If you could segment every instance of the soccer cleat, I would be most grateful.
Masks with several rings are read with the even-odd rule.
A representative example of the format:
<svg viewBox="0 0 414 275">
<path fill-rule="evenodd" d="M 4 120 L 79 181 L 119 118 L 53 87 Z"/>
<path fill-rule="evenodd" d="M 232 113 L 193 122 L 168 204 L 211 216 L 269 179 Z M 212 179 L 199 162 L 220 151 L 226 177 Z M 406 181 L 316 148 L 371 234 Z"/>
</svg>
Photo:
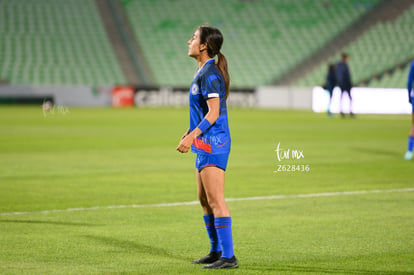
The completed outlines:
<svg viewBox="0 0 414 275">
<path fill-rule="evenodd" d="M 234 255 L 231 259 L 225 258 L 221 258 L 213 263 L 206 265 L 201 268 L 205 269 L 223 269 L 227 268 L 231 269 L 234 268 L 238 268 L 238 262 L 235 256 Z"/>
<path fill-rule="evenodd" d="M 193 264 L 210 264 L 215 262 L 219 260 L 221 256 L 222 252 L 221 251 L 219 252 L 211 252 L 206 256 L 196 260 L 192 261 Z"/>
<path fill-rule="evenodd" d="M 407 160 L 411 160 L 413 157 L 413 152 L 411 151 L 407 151 L 405 154 L 404 159 Z"/>
</svg>

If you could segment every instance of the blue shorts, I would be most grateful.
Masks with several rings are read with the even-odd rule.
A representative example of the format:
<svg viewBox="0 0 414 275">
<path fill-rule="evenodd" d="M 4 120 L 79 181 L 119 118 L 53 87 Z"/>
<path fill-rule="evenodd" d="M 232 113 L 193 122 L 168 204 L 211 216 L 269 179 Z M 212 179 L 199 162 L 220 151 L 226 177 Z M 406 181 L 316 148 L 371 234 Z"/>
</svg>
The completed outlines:
<svg viewBox="0 0 414 275">
<path fill-rule="evenodd" d="M 197 154 L 196 161 L 196 167 L 199 172 L 205 167 L 209 165 L 213 165 L 225 171 L 227 166 L 229 156 L 228 152 L 224 154 Z"/>
</svg>

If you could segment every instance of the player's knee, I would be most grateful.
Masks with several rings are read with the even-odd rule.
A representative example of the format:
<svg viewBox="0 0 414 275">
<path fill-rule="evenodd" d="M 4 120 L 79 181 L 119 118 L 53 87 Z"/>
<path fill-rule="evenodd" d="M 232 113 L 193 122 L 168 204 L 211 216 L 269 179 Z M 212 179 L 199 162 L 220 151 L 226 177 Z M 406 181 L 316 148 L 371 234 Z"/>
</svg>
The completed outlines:
<svg viewBox="0 0 414 275">
<path fill-rule="evenodd" d="M 216 213 L 218 211 L 222 211 L 226 206 L 224 199 L 209 198 L 208 200 L 208 204 L 211 209 Z"/>
<path fill-rule="evenodd" d="M 200 204 L 203 208 L 208 207 L 209 207 L 209 204 L 207 199 L 205 195 L 201 194 L 199 194 L 198 197 Z"/>
<path fill-rule="evenodd" d="M 202 199 L 200 198 L 199 200 L 200 204 L 203 208 L 207 208 L 210 207 L 207 201 L 208 200 Z"/>
</svg>

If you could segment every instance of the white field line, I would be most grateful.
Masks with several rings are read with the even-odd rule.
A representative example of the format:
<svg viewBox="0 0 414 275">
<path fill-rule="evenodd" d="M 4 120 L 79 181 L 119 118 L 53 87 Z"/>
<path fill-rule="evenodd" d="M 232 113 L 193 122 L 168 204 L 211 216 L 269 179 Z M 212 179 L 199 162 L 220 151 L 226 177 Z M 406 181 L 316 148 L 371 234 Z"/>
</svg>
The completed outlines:
<svg viewBox="0 0 414 275">
<path fill-rule="evenodd" d="M 260 196 L 256 197 L 234 198 L 229 198 L 225 200 L 228 202 L 241 201 L 264 200 L 274 200 L 287 199 L 304 198 L 327 197 L 337 196 L 356 195 L 370 194 L 385 193 L 390 193 L 413 192 L 414 188 L 406 188 L 404 189 L 384 189 L 372 190 L 350 191 L 337 192 L 315 193 L 306 194 L 286 195 Z M 14 216 L 18 215 L 41 214 L 59 213 L 68 212 L 75 212 L 95 210 L 120 209 L 133 208 L 142 208 L 165 207 L 183 206 L 190 205 L 195 205 L 200 203 L 197 201 L 192 201 L 188 202 L 176 202 L 170 203 L 148 204 L 117 205 L 107 206 L 83 207 L 76 208 L 60 209 L 37 211 L 14 212 L 4 213 L 0 213 L 0 216 Z"/>
</svg>

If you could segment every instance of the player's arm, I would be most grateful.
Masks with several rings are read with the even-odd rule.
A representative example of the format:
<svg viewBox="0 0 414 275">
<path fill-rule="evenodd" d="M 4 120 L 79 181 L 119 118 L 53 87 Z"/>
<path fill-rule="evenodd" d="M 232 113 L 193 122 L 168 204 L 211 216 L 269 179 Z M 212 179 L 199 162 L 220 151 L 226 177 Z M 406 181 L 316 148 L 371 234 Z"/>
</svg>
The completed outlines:
<svg viewBox="0 0 414 275">
<path fill-rule="evenodd" d="M 209 128 L 218 119 L 220 112 L 220 98 L 216 97 L 214 98 L 210 98 L 207 100 L 208 110 L 209 110 L 205 117 L 195 129 L 183 137 L 179 144 L 177 148 L 176 148 L 178 152 L 184 153 L 188 152 L 194 140 L 195 139 Z"/>
<path fill-rule="evenodd" d="M 183 135 L 182 136 L 180 140 L 182 140 L 190 133 L 190 129 L 187 129 Z"/>
<path fill-rule="evenodd" d="M 205 117 L 210 123 L 211 125 L 215 123 L 215 122 L 218 118 L 220 113 L 220 99 L 219 97 L 215 97 L 213 98 L 209 98 L 207 101 L 208 108 L 209 110 Z"/>
</svg>

